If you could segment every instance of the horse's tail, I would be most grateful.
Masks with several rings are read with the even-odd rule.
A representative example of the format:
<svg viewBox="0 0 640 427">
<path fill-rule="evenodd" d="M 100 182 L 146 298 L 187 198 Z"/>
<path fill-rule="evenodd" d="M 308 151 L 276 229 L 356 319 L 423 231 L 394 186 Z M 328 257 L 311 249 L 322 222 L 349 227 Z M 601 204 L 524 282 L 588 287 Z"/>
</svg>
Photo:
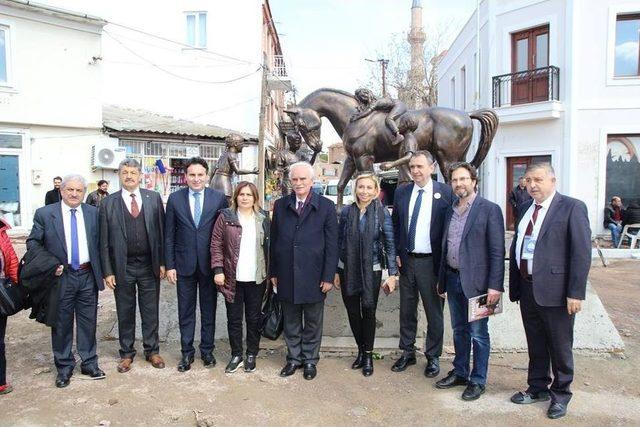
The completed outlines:
<svg viewBox="0 0 640 427">
<path fill-rule="evenodd" d="M 498 115 L 496 114 L 494 110 L 488 109 L 479 109 L 469 113 L 470 118 L 480 121 L 481 131 L 477 150 L 471 163 L 474 167 L 478 168 L 484 160 L 487 155 L 498 127 L 499 121 Z"/>
</svg>

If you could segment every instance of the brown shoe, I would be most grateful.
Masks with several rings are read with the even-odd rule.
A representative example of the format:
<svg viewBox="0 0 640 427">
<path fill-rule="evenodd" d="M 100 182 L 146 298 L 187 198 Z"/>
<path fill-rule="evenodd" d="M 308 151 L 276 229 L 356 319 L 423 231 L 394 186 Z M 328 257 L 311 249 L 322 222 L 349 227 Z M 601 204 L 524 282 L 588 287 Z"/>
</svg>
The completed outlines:
<svg viewBox="0 0 640 427">
<path fill-rule="evenodd" d="M 122 359 L 121 359 L 117 367 L 117 371 L 120 373 L 125 373 L 129 371 L 133 362 L 133 358 L 124 358 Z"/>
<path fill-rule="evenodd" d="M 159 354 L 152 354 L 145 359 L 150 362 L 154 368 L 161 369 L 165 368 L 165 364 L 163 360 Z"/>
</svg>

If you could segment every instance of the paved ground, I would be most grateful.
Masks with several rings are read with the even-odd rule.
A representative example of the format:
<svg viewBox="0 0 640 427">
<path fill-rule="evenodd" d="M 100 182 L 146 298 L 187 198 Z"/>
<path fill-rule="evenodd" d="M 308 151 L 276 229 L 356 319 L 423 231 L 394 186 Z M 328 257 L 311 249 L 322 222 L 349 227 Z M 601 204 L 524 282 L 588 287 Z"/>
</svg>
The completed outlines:
<svg viewBox="0 0 640 427">
<path fill-rule="evenodd" d="M 640 310 L 640 261 L 619 260 L 606 269 L 594 263 L 590 279 L 626 342 L 625 354 L 577 354 L 576 359 L 576 381 L 569 415 L 560 422 L 545 419 L 546 404 L 538 404 L 522 407 L 508 403 L 509 395 L 525 386 L 527 356 L 523 353 L 491 355 L 488 391 L 478 402 L 466 403 L 459 398 L 462 389 L 440 391 L 433 387 L 434 380 L 423 377 L 424 359 L 404 373 L 397 374 L 390 371 L 392 356 L 376 362 L 374 376 L 367 378 L 349 368 L 352 358 L 324 357 L 319 364 L 319 376 L 313 381 L 305 381 L 300 374 L 288 379 L 279 378 L 277 374 L 284 360 L 282 343 L 262 342 L 272 348 L 262 352 L 256 373 L 224 375 L 223 368 L 229 356 L 227 343 L 221 342 L 216 350 L 219 366 L 207 371 L 197 360 L 190 372 L 181 374 L 175 370 L 179 355 L 178 343 L 164 343 L 161 348 L 168 367 L 158 371 L 138 357 L 131 372 L 122 375 L 116 372 L 117 342 L 102 339 L 98 342 L 101 365 L 108 375 L 104 381 L 82 380 L 78 368 L 69 388 L 56 390 L 48 329 L 20 315 L 9 319 L 7 338 L 9 376 L 16 389 L 13 393 L 0 397 L 0 425 L 158 425 L 346 425 L 467 425 L 473 423 L 500 425 L 640 425 L 640 321 L 638 317 Z M 99 311 L 100 326 L 106 324 L 115 315 L 112 294 L 102 293 Z M 449 361 L 443 361 L 443 375 L 449 368 Z M 104 327 L 99 329 L 99 337 L 105 336 Z"/>
</svg>

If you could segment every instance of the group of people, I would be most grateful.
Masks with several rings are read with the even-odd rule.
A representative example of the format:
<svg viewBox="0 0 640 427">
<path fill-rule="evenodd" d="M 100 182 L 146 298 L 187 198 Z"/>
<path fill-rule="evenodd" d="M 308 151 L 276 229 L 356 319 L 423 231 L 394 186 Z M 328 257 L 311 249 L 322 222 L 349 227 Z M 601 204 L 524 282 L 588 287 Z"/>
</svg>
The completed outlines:
<svg viewBox="0 0 640 427">
<path fill-rule="evenodd" d="M 255 371 L 260 338 L 260 309 L 266 289 L 271 286 L 282 306 L 286 362 L 279 375 L 287 378 L 300 369 L 307 381 L 317 377 L 326 293 L 334 287 L 340 289 L 358 351 L 351 367 L 370 377 L 374 371 L 373 354 L 379 291 L 389 294 L 400 288 L 400 356 L 390 369 L 399 373 L 416 364 L 417 305 L 421 299 L 427 318 L 425 377 L 438 377 L 443 346 L 445 300 L 449 303 L 455 353 L 452 370 L 434 384 L 439 390 L 464 385 L 462 400 L 476 400 L 485 392 L 490 351 L 488 318 L 468 321 L 468 299 L 485 295 L 488 306 L 498 304 L 504 290 L 505 233 L 501 208 L 476 194 L 478 174 L 472 165 L 462 162 L 450 166 L 450 185 L 431 180 L 437 163 L 428 151 L 413 152 L 408 165 L 413 182 L 396 189 L 392 214 L 379 202 L 380 184 L 375 174 L 360 174 L 354 181 L 355 201 L 336 215 L 335 204 L 311 190 L 315 174 L 309 162 L 292 163 L 288 171 L 293 192 L 276 201 L 271 216 L 260 207 L 257 187 L 248 181 L 238 183 L 229 202 L 223 193 L 206 187 L 209 165 L 201 158 L 191 158 L 185 167 L 188 187 L 171 194 L 164 210 L 160 194 L 140 188 L 141 166 L 130 158 L 119 164 L 121 190 L 102 198 L 99 209 L 82 203 L 86 182 L 80 175 L 68 175 L 60 181 L 60 202 L 37 209 L 27 249 L 43 248 L 59 260 L 52 273 L 57 278 L 58 306 L 51 337 L 59 388 L 68 385 L 76 364 L 72 349 L 74 317 L 82 374 L 97 379 L 105 377 L 96 357 L 97 290 L 107 287 L 115 292 L 120 353 L 118 372 L 130 371 L 135 357 L 135 326 L 136 294 L 141 315 L 144 356 L 156 369 L 166 366 L 159 352 L 158 328 L 160 280 L 166 277 L 177 289 L 182 356 L 177 368 L 181 373 L 190 369 L 195 357 L 194 345 L 196 301 L 199 293 L 201 323 L 199 352 L 204 367 L 215 367 L 214 345 L 217 292 L 225 298 L 231 354 L 225 372 Z M 518 205 L 515 235 L 510 248 L 509 299 L 519 302 L 529 348 L 528 388 L 511 396 L 512 403 L 522 404 L 552 400 L 546 415 L 556 419 L 566 414 L 573 374 L 573 322 L 584 298 L 591 251 L 589 224 L 585 204 L 556 192 L 556 178 L 551 164 L 530 164 L 523 179 L 531 200 Z M 243 350 L 243 312 L 246 329 L 246 346 Z"/>
<path fill-rule="evenodd" d="M 99 208 L 101 201 L 109 195 L 108 189 L 109 185 L 108 181 L 102 179 L 97 182 L 97 189 L 87 194 L 85 203 Z M 61 202 L 61 189 L 60 189 L 63 178 L 59 176 L 53 178 L 54 188 L 48 191 L 45 195 L 45 206 L 51 204 Z"/>
<path fill-rule="evenodd" d="M 605 207 L 603 224 L 606 229 L 610 230 L 613 244 L 615 248 L 619 247 L 621 243 L 621 234 L 625 226 L 630 225 L 640 224 L 640 205 L 634 202 L 630 203 L 627 208 L 624 208 L 621 197 L 617 196 L 613 196 L 609 205 Z M 636 228 L 629 232 L 634 234 L 640 231 Z"/>
</svg>

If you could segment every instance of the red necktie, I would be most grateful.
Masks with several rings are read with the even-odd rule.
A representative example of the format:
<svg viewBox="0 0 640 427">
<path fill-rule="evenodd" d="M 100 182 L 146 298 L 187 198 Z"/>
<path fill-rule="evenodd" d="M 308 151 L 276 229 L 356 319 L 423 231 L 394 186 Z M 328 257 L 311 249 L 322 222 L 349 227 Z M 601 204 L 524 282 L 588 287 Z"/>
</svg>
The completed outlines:
<svg viewBox="0 0 640 427">
<path fill-rule="evenodd" d="M 298 201 L 297 211 L 298 215 L 301 215 L 302 211 L 304 207 L 304 202 L 300 201 Z"/>
<path fill-rule="evenodd" d="M 136 200 L 136 196 L 135 194 L 131 194 L 131 215 L 135 218 L 137 218 L 139 214 L 139 208 L 138 204 Z"/>
<path fill-rule="evenodd" d="M 534 207 L 534 211 L 525 231 L 525 236 L 531 236 L 536 221 L 538 216 L 539 210 L 543 207 L 540 205 L 535 203 Z M 523 242 L 521 247 L 520 262 L 520 273 L 523 278 L 528 277 L 528 260 L 522 259 L 522 255 L 525 243 L 523 238 Z"/>
</svg>

